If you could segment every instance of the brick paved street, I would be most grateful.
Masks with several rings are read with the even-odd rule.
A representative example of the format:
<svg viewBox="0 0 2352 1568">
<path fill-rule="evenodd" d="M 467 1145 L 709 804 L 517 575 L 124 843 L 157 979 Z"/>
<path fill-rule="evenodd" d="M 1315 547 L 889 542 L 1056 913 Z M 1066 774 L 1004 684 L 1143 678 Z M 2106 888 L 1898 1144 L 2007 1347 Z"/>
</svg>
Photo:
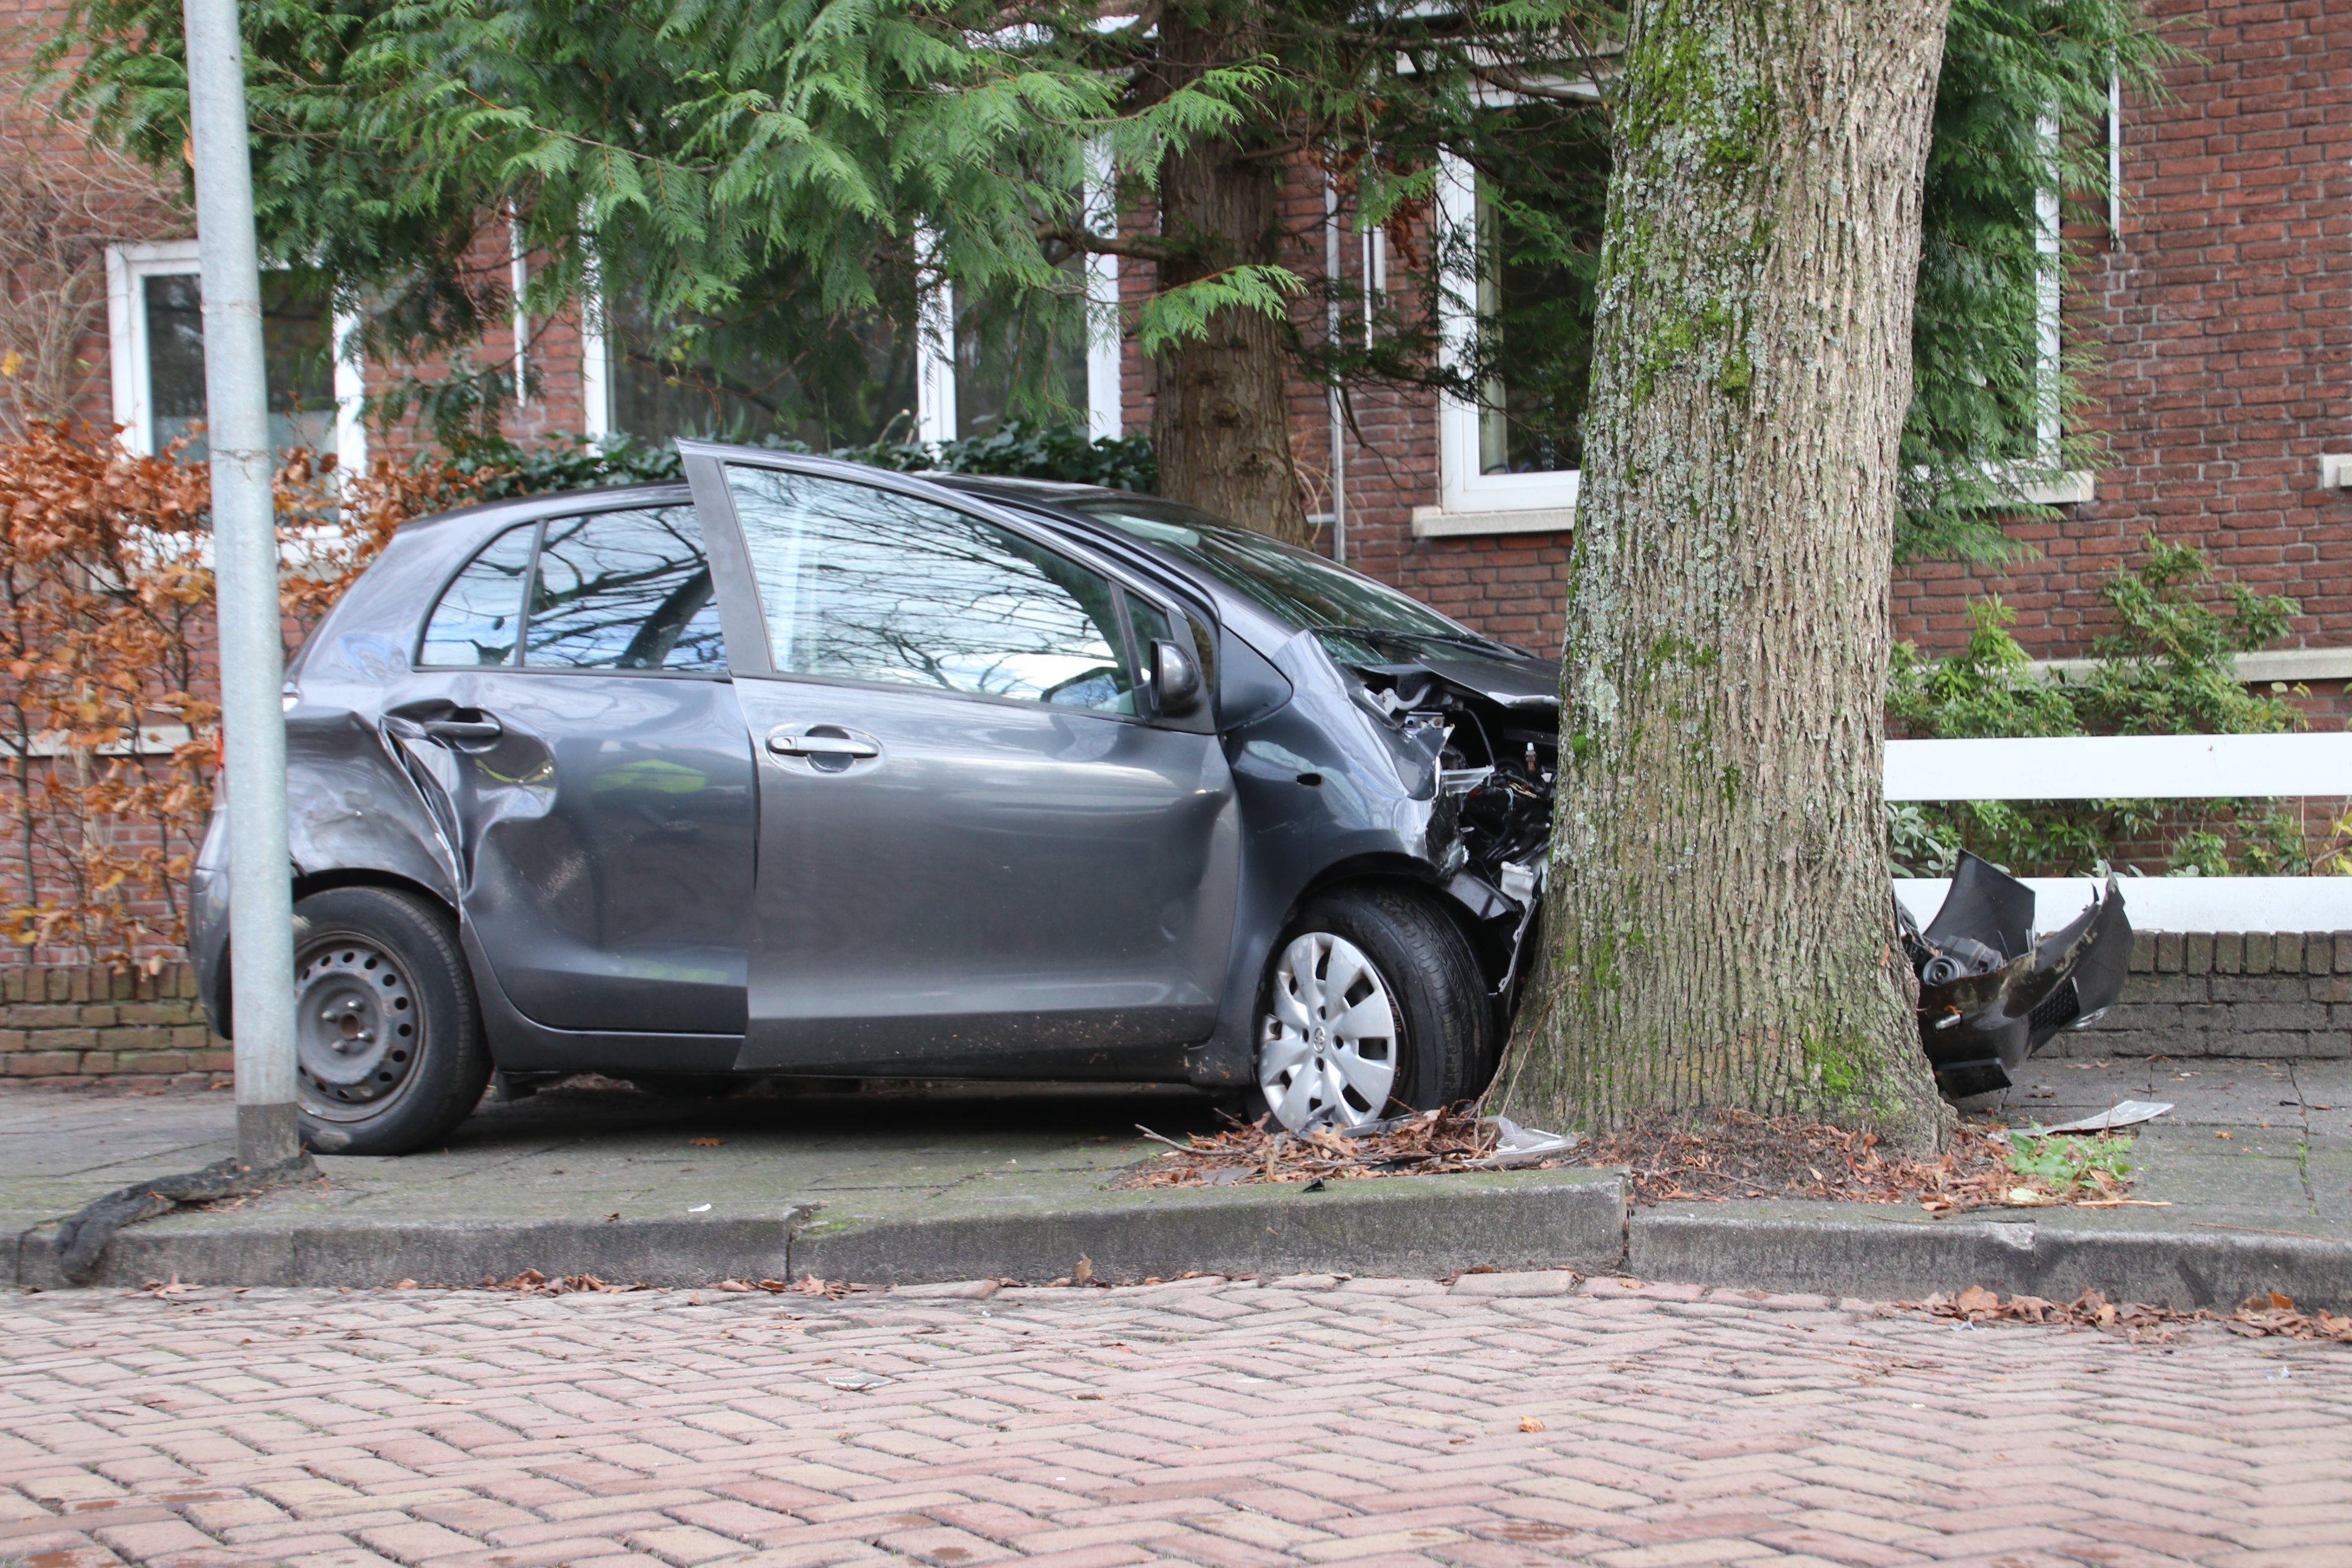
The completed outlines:
<svg viewBox="0 0 2352 1568">
<path fill-rule="evenodd" d="M 1446 1289 L 1427 1281 L 1181 1282 L 1153 1288 L 804 1297 L 677 1291 L 526 1298 L 493 1292 L 100 1292 L 16 1297 L 0 1312 L 0 1562 L 55 1568 L 109 1563 L 430 1564 L 980 1563 L 1012 1555 L 1060 1564 L 1433 1562 L 1486 1566 L 1573 1560 L 1624 1568 L 1722 1563 L 2347 1564 L 2352 1550 L 2352 1353 L 2193 1328 L 2162 1347 L 2080 1331 L 1955 1324 L 1855 1305 L 1599 1281 L 1565 1295 L 1569 1275 L 1489 1275 Z"/>
</svg>

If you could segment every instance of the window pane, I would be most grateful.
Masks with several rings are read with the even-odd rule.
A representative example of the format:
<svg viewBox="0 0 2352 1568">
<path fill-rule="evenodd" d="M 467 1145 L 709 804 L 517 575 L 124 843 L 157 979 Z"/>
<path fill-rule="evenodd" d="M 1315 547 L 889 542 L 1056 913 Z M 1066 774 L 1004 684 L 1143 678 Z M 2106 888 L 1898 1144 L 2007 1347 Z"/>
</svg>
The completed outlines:
<svg viewBox="0 0 2352 1568">
<path fill-rule="evenodd" d="M 1190 643 L 1204 683 L 1213 685 L 1214 674 L 1213 649 L 1206 628 L 1187 616 L 1181 628 L 1172 626 L 1167 615 L 1158 607 L 1129 593 L 1127 602 L 1130 631 L 1136 644 L 1135 654 L 1139 675 L 1149 675 L 1151 661 L 1150 644 L 1164 640 Z"/>
<path fill-rule="evenodd" d="M 1467 629 L 1398 591 L 1313 553 L 1235 525 L 1183 503 L 1137 495 L 1099 501 L 1082 500 L 1069 504 L 1078 510 L 1160 547 L 1246 596 L 1297 629 L 1360 631 L 1445 641 L 1475 637 Z"/>
<path fill-rule="evenodd" d="M 335 413 L 331 303 L 322 278 L 311 269 L 270 269 L 262 275 L 265 363 L 272 450 L 281 453 L 305 448 L 323 454 L 334 448 Z M 204 422 L 205 406 L 204 347 L 199 279 L 194 273 L 152 274 L 143 279 L 149 364 L 152 450 L 158 453 Z M 204 461 L 208 448 L 199 437 L 185 451 L 189 462 Z"/>
<path fill-rule="evenodd" d="M 499 666 L 507 663 L 513 649 L 521 605 L 523 577 L 528 571 L 537 524 L 525 524 L 499 535 L 485 547 L 452 583 L 435 609 L 425 632 L 419 662 L 429 667 Z"/>
<path fill-rule="evenodd" d="M 711 575 L 697 519 L 689 507 L 602 513 L 550 521 L 539 555 L 523 662 L 532 667 L 721 671 L 726 666 Z"/>
<path fill-rule="evenodd" d="M 688 334 L 666 336 L 638 301 L 625 296 L 609 302 L 607 328 L 612 359 L 612 414 L 615 428 L 660 447 L 681 436 L 751 442 L 784 437 L 817 450 L 871 443 L 887 436 L 908 440 L 915 435 L 916 367 L 911 288 L 866 318 L 846 321 L 818 317 L 799 298 L 779 292 L 777 304 L 740 321 L 694 323 Z"/>
<path fill-rule="evenodd" d="M 1521 161 L 1537 161 L 1548 174 L 1541 189 L 1499 189 L 1482 174 L 1477 185 L 1477 238 L 1481 254 L 1480 308 L 1491 329 L 1492 370 L 1482 402 L 1480 469 L 1486 473 L 1556 471 L 1579 468 L 1582 461 L 1582 420 L 1588 398 L 1598 266 L 1610 165 L 1607 122 L 1598 108 L 1519 110 L 1504 117 L 1496 134 Z"/>
<path fill-rule="evenodd" d="M 1040 546 L 950 510 L 863 485 L 745 467 L 727 470 L 768 622 L 772 656 L 779 672 L 923 687 L 1124 714 L 1136 711 L 1110 585 L 1099 576 Z"/>
<path fill-rule="evenodd" d="M 1082 302 L 1031 289 L 971 289 L 959 284 L 953 288 L 957 435 L 961 437 L 985 436 L 1011 420 L 1045 425 L 1083 424 L 1087 407 L 1087 324 Z M 1084 258 L 1073 255 L 1061 269 L 1073 275 L 1073 289 L 1083 289 Z"/>
</svg>

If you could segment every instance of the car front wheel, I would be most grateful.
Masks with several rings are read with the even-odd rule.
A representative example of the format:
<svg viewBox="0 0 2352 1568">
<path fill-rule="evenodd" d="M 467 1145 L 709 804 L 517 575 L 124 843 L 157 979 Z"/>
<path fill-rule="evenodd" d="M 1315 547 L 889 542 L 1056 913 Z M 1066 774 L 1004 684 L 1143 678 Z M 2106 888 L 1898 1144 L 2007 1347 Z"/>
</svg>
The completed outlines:
<svg viewBox="0 0 2352 1568">
<path fill-rule="evenodd" d="M 295 906 L 295 1020 L 298 1110 L 305 1144 L 320 1153 L 402 1154 L 437 1142 L 478 1104 L 491 1068 L 472 987 L 453 923 L 440 909 L 409 893 L 371 887 L 332 889 L 303 898 Z"/>
<path fill-rule="evenodd" d="M 1391 1113 L 1392 1109 L 1428 1110 L 1453 1104 L 1475 1091 L 1475 1065 L 1485 1059 L 1490 1010 L 1476 960 L 1456 927 L 1419 899 L 1395 889 L 1362 889 L 1327 894 L 1309 904 L 1276 945 L 1263 986 L 1256 1061 L 1258 1102 L 1249 1108 L 1296 1131 L 1318 1125 L 1355 1126 Z"/>
</svg>

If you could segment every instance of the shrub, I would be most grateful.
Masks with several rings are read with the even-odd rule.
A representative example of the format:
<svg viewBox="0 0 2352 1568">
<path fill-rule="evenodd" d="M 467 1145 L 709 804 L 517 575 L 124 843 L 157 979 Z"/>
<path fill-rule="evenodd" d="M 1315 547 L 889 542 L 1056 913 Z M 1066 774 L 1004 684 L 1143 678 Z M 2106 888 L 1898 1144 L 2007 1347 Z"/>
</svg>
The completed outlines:
<svg viewBox="0 0 2352 1568">
<path fill-rule="evenodd" d="M 2273 643 L 2286 632 L 2298 608 L 2292 599 L 2259 596 L 2242 584 L 2223 583 L 2219 610 L 2200 596 L 2213 571 L 2200 550 L 2148 538 L 2146 560 L 2120 570 L 2099 592 L 2115 618 L 2114 629 L 2094 640 L 2094 668 L 2074 681 L 2040 674 L 2007 629 L 2015 616 L 1995 596 L 1970 606 L 1971 632 L 1962 650 L 1941 660 L 1926 659 L 1907 642 L 1895 647 L 1887 704 L 1891 731 L 1913 738 L 2034 737 L 2092 734 L 2234 734 L 2282 732 L 2300 727 L 2301 716 L 2284 687 L 2252 692 L 2234 675 L 2233 656 Z M 2162 870 L 2179 875 L 2282 874 L 2312 869 L 2300 816 L 2275 804 L 2210 800 L 2185 806 L 2144 799 L 2078 802 L 1893 803 L 1889 805 L 1893 859 L 1906 875 L 1947 876 L 1963 847 L 2021 875 L 2083 875 L 2115 864 L 2123 847 L 2162 844 Z"/>
<path fill-rule="evenodd" d="M 0 880 L 0 934 L 29 952 L 89 961 L 151 959 L 183 940 L 184 880 L 209 809 L 217 725 L 208 471 L 180 455 L 131 456 L 103 434 L 41 421 L 0 446 L 0 741 L 8 775 L 0 804 L 9 870 Z M 405 518 L 471 499 L 477 481 L 445 466 L 378 464 L 351 484 L 307 453 L 295 455 L 276 473 L 286 634 L 298 641 Z"/>
</svg>

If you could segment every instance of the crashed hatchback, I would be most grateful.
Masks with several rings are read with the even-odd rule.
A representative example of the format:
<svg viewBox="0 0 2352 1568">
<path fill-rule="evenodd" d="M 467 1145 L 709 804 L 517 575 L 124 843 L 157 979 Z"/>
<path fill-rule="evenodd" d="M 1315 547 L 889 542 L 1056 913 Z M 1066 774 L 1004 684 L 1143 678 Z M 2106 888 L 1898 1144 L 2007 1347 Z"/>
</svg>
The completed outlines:
<svg viewBox="0 0 2352 1568">
<path fill-rule="evenodd" d="M 295 905 L 298 1100 L 306 1141 L 319 1151 L 387 1153 L 432 1144 L 471 1110 L 494 1070 L 509 1093 L 570 1072 L 603 1071 L 658 1092 L 714 1092 L 755 1077 L 1170 1080 L 1225 1091 L 1292 1128 L 1454 1103 L 1488 1081 L 1524 983 L 1544 879 L 1559 727 L 1557 664 L 1475 633 L 1385 585 L 1181 504 L 1118 491 L 1006 479 L 905 476 L 822 458 L 682 442 L 686 482 L 499 502 L 407 523 L 313 634 L 291 665 L 285 695 Z M 1980 1087 L 2039 1040 L 2068 964 L 2101 940 L 2029 950 L 2005 903 L 1989 933 L 1957 919 L 1911 937 L 1915 963 L 1955 970 L 1933 1056 Z M 190 945 L 211 1019 L 228 1028 L 226 844 L 217 815 L 194 873 Z"/>
<path fill-rule="evenodd" d="M 1183 1081 L 1256 1098 L 1288 1125 L 1438 1106 L 1473 1093 L 1491 1073 L 1521 977 L 1542 877 L 1557 727 L 1556 666 L 1472 632 L 1382 584 L 1181 505 L 1122 492 L 998 479 L 909 478 L 821 458 L 684 443 L 687 483 L 499 502 L 405 524 L 292 661 L 285 695 L 297 920 L 298 1108 L 312 1148 L 383 1153 L 431 1144 L 474 1107 L 493 1070 L 515 1091 L 550 1076 L 593 1069 L 659 1090 L 709 1091 L 753 1076 Z M 226 852 L 217 816 L 195 872 L 191 947 L 211 1017 L 227 1027 Z"/>
</svg>

